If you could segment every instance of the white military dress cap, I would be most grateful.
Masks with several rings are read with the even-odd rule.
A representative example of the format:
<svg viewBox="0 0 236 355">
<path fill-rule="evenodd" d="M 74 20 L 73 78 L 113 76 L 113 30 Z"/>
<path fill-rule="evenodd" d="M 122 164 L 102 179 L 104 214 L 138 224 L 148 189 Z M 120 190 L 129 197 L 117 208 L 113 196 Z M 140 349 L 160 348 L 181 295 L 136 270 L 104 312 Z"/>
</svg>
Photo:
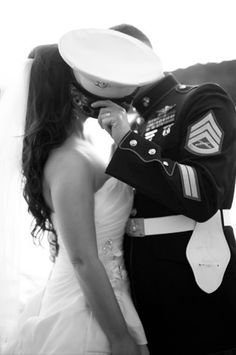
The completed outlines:
<svg viewBox="0 0 236 355">
<path fill-rule="evenodd" d="M 62 36 L 59 42 L 59 51 L 62 57 L 65 61 L 73 70 L 76 78 L 83 87 L 92 94 L 103 97 L 112 98 L 117 98 L 124 97 L 132 93 L 138 87 L 151 83 L 155 81 L 163 76 L 163 70 L 160 60 L 153 50 L 137 39 L 123 33 L 109 29 L 80 29 L 71 31 Z"/>
</svg>

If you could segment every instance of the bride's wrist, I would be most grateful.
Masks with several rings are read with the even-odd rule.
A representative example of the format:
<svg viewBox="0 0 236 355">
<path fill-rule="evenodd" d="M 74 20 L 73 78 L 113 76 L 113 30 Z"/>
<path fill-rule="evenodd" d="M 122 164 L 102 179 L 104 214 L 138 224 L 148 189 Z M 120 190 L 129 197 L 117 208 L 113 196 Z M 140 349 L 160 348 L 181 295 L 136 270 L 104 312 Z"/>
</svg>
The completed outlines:
<svg viewBox="0 0 236 355">
<path fill-rule="evenodd" d="M 113 331 L 112 333 L 108 335 L 109 340 L 111 344 L 116 344 L 125 341 L 125 340 L 130 338 L 130 333 L 129 333 L 127 328 L 125 326 L 124 329 L 117 330 L 115 333 Z"/>
</svg>

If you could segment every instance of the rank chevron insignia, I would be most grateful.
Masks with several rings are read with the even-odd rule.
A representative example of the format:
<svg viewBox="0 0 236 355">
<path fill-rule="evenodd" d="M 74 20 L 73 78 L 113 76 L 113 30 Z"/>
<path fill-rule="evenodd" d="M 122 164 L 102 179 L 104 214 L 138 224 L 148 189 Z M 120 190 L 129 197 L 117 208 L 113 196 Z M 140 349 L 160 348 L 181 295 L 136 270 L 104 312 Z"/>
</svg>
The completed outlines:
<svg viewBox="0 0 236 355">
<path fill-rule="evenodd" d="M 187 135 L 185 148 L 189 151 L 196 154 L 201 155 L 208 155 L 215 154 L 221 151 L 221 148 L 223 140 L 223 132 L 219 126 L 212 112 L 210 112 L 188 128 L 188 133 Z"/>
</svg>

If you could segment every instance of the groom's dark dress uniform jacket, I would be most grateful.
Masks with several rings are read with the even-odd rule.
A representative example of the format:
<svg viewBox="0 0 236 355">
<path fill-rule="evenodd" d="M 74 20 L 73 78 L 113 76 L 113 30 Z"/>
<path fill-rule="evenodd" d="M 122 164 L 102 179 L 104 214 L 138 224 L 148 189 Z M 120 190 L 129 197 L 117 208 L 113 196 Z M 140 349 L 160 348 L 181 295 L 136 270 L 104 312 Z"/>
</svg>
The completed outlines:
<svg viewBox="0 0 236 355">
<path fill-rule="evenodd" d="M 236 171 L 236 117 L 234 104 L 225 91 L 217 85 L 209 83 L 196 86 L 188 86 L 180 84 L 173 75 L 169 74 L 158 83 L 141 90 L 133 103 L 142 118 L 138 119 L 133 129 L 122 139 L 107 168 L 107 173 L 125 182 L 133 187 L 135 192 L 133 209 L 131 213 L 131 218 L 149 218 L 178 215 L 184 215 L 198 222 L 205 222 L 219 210 L 231 209 Z M 225 349 L 236 348 L 236 330 L 235 326 L 236 312 L 236 246 L 232 228 L 224 225 L 224 233 L 231 252 L 231 258 L 224 275 L 223 281 L 218 289 L 212 293 L 207 293 L 200 289 L 196 282 L 191 268 L 186 257 L 186 248 L 193 231 L 164 234 L 156 234 L 143 237 L 125 235 L 125 259 L 131 282 L 132 295 L 147 334 L 151 354 L 199 355 L 218 352 Z"/>
</svg>

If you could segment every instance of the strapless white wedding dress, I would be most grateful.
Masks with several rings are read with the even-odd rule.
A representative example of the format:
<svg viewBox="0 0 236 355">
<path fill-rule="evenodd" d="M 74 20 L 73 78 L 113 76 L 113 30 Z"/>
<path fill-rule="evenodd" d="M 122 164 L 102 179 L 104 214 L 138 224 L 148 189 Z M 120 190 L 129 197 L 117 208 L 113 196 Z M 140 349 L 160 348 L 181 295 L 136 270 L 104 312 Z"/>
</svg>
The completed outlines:
<svg viewBox="0 0 236 355">
<path fill-rule="evenodd" d="M 4 355 L 63 355 L 110 354 L 110 349 L 108 341 L 96 320 L 85 298 L 75 274 L 74 270 L 60 236 L 58 236 L 60 250 L 50 277 L 43 292 L 34 297 L 29 303 L 21 317 L 17 335 L 4 351 Z M 95 194 L 95 220 L 98 250 L 100 259 L 104 265 L 130 332 L 136 339 L 138 344 L 146 344 L 146 339 L 144 331 L 129 294 L 129 286 L 123 260 L 122 241 L 126 222 L 130 212 L 133 198 L 131 188 L 113 178 L 109 178 L 105 183 Z"/>
</svg>

